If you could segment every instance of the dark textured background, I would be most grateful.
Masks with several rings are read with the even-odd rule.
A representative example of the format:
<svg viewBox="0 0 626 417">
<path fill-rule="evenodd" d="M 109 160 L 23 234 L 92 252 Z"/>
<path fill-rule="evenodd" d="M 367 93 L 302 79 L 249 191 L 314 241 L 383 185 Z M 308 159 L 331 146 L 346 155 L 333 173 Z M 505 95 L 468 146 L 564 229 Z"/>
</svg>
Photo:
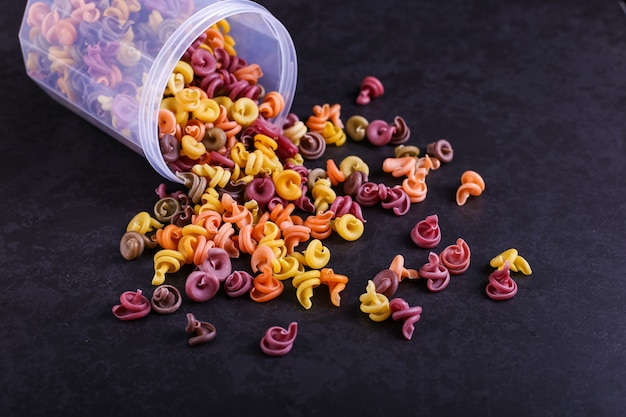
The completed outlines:
<svg viewBox="0 0 626 417">
<path fill-rule="evenodd" d="M 155 201 L 154 188 L 163 181 L 144 159 L 50 99 L 25 74 L 16 37 L 25 1 L 4 2 L 0 20 L 2 160 L 0 167 L 0 412 L 1 416 L 36 415 L 240 415 L 343 416 L 347 415 L 622 416 L 626 407 L 626 263 L 624 253 L 626 188 L 624 111 L 626 107 L 626 17 L 616 1 L 329 1 L 291 2 L 266 0 L 262 2 L 291 31 L 299 57 L 299 80 L 293 111 L 306 118 L 315 104 L 340 102 L 344 119 L 356 113 L 387 120 L 401 114 L 412 128 L 411 144 L 421 147 L 438 138 L 447 138 L 455 148 L 455 160 L 428 176 L 429 197 L 401 218 L 379 208 L 366 209 L 366 234 L 354 244 L 330 239 L 331 267 L 351 278 L 339 308 L 331 306 L 325 286 L 315 290 L 312 310 L 303 310 L 291 288 L 271 303 L 257 304 L 246 298 L 229 299 L 222 293 L 203 305 L 186 301 L 180 311 L 170 316 L 151 315 L 137 322 L 120 322 L 110 313 L 121 292 L 140 288 L 151 294 L 152 260 L 150 255 L 129 263 L 120 257 L 117 245 L 129 219 L 138 211 L 150 210 Z M 472 266 L 440 293 L 429 293 L 421 282 L 403 282 L 397 295 L 425 309 L 411 342 L 402 339 L 398 322 L 373 323 L 359 309 L 358 299 L 367 282 L 399 252 L 416 269 L 426 261 L 427 251 L 414 247 L 407 234 L 417 220 L 438 213 L 444 237 L 438 251 L 462 236 L 472 248 Z M 515 275 L 520 291 L 511 301 L 493 302 L 484 295 L 491 257 L 510 247 L 518 248 L 534 268 L 531 277 Z M 267 326 L 300 323 L 294 350 L 284 358 L 268 358 L 257 347 Z M 372 177 L 392 185 L 395 180 L 381 171 L 381 161 L 393 151 L 352 142 L 327 154 L 336 160 L 358 153 L 371 165 Z M 453 201 L 460 174 L 468 168 L 481 172 L 488 186 L 484 195 L 459 208 Z M 190 348 L 184 331 L 186 311 L 217 326 L 218 337 L 208 345 Z M 385 95 L 364 109 L 353 104 L 362 76 L 377 75 L 386 86 Z M 182 289 L 184 272 L 167 278 Z"/>
</svg>

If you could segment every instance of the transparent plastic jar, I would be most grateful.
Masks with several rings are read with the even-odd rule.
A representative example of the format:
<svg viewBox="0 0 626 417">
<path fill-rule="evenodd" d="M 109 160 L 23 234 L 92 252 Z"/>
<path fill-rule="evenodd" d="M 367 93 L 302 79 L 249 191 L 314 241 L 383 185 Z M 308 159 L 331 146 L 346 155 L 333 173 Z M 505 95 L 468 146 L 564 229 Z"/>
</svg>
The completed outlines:
<svg viewBox="0 0 626 417">
<path fill-rule="evenodd" d="M 288 114 L 295 93 L 297 76 L 297 60 L 294 44 L 287 30 L 266 8 L 247 0 L 28 0 L 19 35 L 25 65 L 28 75 L 55 100 L 144 156 L 158 173 L 170 180 L 180 182 L 164 161 L 159 146 L 157 117 L 164 91 L 174 67 L 185 52 L 204 31 L 225 19 L 229 25 L 228 36 L 232 37 L 237 55 L 250 64 L 257 63 L 264 73 L 259 80 L 265 91 L 278 91 L 285 99 L 285 108 L 272 120 L 280 126 Z"/>
</svg>

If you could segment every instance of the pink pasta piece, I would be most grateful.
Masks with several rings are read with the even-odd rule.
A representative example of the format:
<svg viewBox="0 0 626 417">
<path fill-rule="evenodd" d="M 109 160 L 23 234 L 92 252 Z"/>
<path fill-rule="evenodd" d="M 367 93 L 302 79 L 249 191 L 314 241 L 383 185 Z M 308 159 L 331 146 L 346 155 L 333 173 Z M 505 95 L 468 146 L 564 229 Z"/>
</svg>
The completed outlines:
<svg viewBox="0 0 626 417">
<path fill-rule="evenodd" d="M 400 298 L 394 298 L 389 303 L 389 307 L 392 314 L 392 318 L 397 321 L 403 320 L 403 324 L 402 331 L 403 335 L 407 340 L 411 340 L 415 328 L 414 324 L 421 319 L 422 307 L 418 306 L 410 307 L 407 302 Z"/>
<path fill-rule="evenodd" d="M 440 255 L 440 261 L 448 270 L 453 275 L 461 274 L 469 268 L 471 255 L 470 249 L 467 243 L 462 238 L 458 238 L 455 245 L 450 245 L 443 250 Z"/>
<path fill-rule="evenodd" d="M 210 323 L 197 320 L 192 313 L 187 313 L 186 317 L 187 319 L 187 324 L 185 330 L 190 336 L 188 341 L 189 345 L 194 346 L 204 344 L 214 339 L 216 335 L 216 330 L 215 326 Z"/>
<path fill-rule="evenodd" d="M 518 288 L 516 282 L 511 278 L 509 262 L 506 260 L 502 269 L 494 271 L 489 277 L 489 282 L 486 288 L 486 293 L 491 299 L 500 301 L 501 300 L 507 300 L 515 296 Z"/>
<path fill-rule="evenodd" d="M 442 290 L 449 284 L 450 278 L 450 273 L 444 266 L 440 264 L 439 257 L 436 253 L 430 251 L 428 262 L 419 269 L 419 274 L 420 278 L 427 279 L 427 286 L 430 291 L 437 292 Z"/>
<path fill-rule="evenodd" d="M 413 242 L 418 246 L 422 248 L 428 249 L 436 247 L 441 242 L 441 232 L 437 214 L 428 216 L 423 220 L 419 221 L 411 231 L 410 235 Z"/>
<path fill-rule="evenodd" d="M 112 310 L 113 314 L 119 319 L 124 321 L 135 320 L 146 316 L 151 310 L 151 306 L 150 302 L 146 297 L 142 295 L 142 291 L 139 289 L 136 291 L 127 291 L 121 294 L 120 299 L 120 304 L 113 307 Z"/>
<path fill-rule="evenodd" d="M 266 332 L 260 343 L 261 350 L 267 355 L 272 356 L 283 356 L 291 351 L 297 332 L 298 327 L 297 322 L 291 322 L 287 329 L 277 326 L 270 327 Z"/>
</svg>

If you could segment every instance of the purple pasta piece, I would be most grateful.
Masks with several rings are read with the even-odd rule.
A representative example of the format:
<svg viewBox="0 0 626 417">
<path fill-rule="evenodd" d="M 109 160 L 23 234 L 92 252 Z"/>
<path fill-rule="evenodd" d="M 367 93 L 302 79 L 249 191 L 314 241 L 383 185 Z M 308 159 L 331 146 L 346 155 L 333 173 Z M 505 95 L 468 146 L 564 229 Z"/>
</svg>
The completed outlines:
<svg viewBox="0 0 626 417">
<path fill-rule="evenodd" d="M 399 278 L 397 274 L 392 270 L 388 269 L 384 269 L 377 274 L 372 280 L 375 285 L 376 292 L 385 295 L 386 297 L 390 297 L 394 295 L 397 290 L 399 282 Z"/>
<path fill-rule="evenodd" d="M 379 189 L 380 188 L 378 184 L 371 182 L 364 182 L 358 190 L 356 194 L 356 199 L 361 205 L 365 207 L 369 207 L 373 206 L 377 204 L 381 201 Z M 385 187 L 384 185 L 380 187 Z"/>
<path fill-rule="evenodd" d="M 232 272 L 232 266 L 230 258 L 228 254 L 224 249 L 218 248 L 212 248 L 207 251 L 207 257 L 197 268 L 202 271 L 209 273 L 220 281 L 224 281 L 228 275 Z"/>
<path fill-rule="evenodd" d="M 164 134 L 159 140 L 160 151 L 165 162 L 172 162 L 177 160 L 180 156 L 179 143 L 175 136 L 168 134 Z"/>
<path fill-rule="evenodd" d="M 399 145 L 404 143 L 408 141 L 410 137 L 410 130 L 405 120 L 401 116 L 396 116 L 393 123 L 394 131 L 389 142 L 390 145 Z"/>
<path fill-rule="evenodd" d="M 190 299 L 197 302 L 206 302 L 215 296 L 219 289 L 220 285 L 220 280 L 213 274 L 207 271 L 201 270 L 197 267 L 194 271 L 190 273 L 186 279 L 185 286 L 185 292 Z"/>
<path fill-rule="evenodd" d="M 245 271 L 238 270 L 240 271 L 234 271 L 228 276 L 224 282 L 224 289 L 226 293 L 229 297 L 238 297 L 243 295 L 249 292 L 253 285 L 253 279 L 252 275 Z"/>
<path fill-rule="evenodd" d="M 186 317 L 187 319 L 187 323 L 185 330 L 190 336 L 188 341 L 189 345 L 194 346 L 204 344 L 214 339 L 216 335 L 216 330 L 215 326 L 210 323 L 202 321 L 197 320 L 192 313 L 187 313 Z"/>
<path fill-rule="evenodd" d="M 343 190 L 345 195 L 349 195 L 355 198 L 358 191 L 362 184 L 368 181 L 368 175 L 361 171 L 353 171 L 346 179 L 343 184 Z"/>
<path fill-rule="evenodd" d="M 261 177 L 251 180 L 247 185 L 245 191 L 245 198 L 249 200 L 255 200 L 262 207 L 267 205 L 275 196 L 275 186 L 272 180 L 268 177 Z"/>
<path fill-rule="evenodd" d="M 383 199 L 381 203 L 382 207 L 386 209 L 391 209 L 395 214 L 399 216 L 404 215 L 409 211 L 411 205 L 410 198 L 404 190 L 398 186 L 392 188 L 388 188 L 387 193 L 387 198 Z"/>
<path fill-rule="evenodd" d="M 207 50 L 203 48 L 198 48 L 192 54 L 190 63 L 195 72 L 198 76 L 203 77 L 215 72 L 216 68 L 216 61 L 213 55 Z"/>
<path fill-rule="evenodd" d="M 370 122 L 367 128 L 366 134 L 369 142 L 376 146 L 383 146 L 389 143 L 395 131 L 395 127 L 382 120 L 375 120 Z"/>
<path fill-rule="evenodd" d="M 300 143 L 298 147 L 301 154 L 304 158 L 310 160 L 314 160 L 319 158 L 325 153 L 326 149 L 326 144 L 325 140 L 321 134 L 317 132 L 308 132 L 300 139 Z"/>
</svg>

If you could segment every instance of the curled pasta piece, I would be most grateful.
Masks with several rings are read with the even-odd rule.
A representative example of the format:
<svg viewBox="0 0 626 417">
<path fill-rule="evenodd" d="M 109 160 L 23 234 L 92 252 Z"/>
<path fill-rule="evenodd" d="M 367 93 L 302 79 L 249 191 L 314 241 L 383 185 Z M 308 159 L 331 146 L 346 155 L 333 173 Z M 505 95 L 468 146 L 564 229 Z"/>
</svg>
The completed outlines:
<svg viewBox="0 0 626 417">
<path fill-rule="evenodd" d="M 398 158 L 386 158 L 383 162 L 383 171 L 391 174 L 395 177 L 402 177 L 404 176 L 409 177 L 415 173 L 417 161 L 416 158 L 409 156 Z"/>
<path fill-rule="evenodd" d="M 173 112 L 164 108 L 160 108 L 158 115 L 158 123 L 159 135 L 162 136 L 168 134 L 173 136 L 176 132 L 176 126 L 177 128 L 176 118 Z"/>
<path fill-rule="evenodd" d="M 304 253 L 306 264 L 311 268 L 316 269 L 320 269 L 326 266 L 330 260 L 330 250 L 325 246 L 322 243 L 319 239 L 314 239 L 308 244 Z"/>
<path fill-rule="evenodd" d="M 373 76 L 365 76 L 362 81 L 359 94 L 355 102 L 359 105 L 364 105 L 369 104 L 372 98 L 376 98 L 384 94 L 384 87 L 381 81 L 377 78 Z"/>
<path fill-rule="evenodd" d="M 295 170 L 287 169 L 281 172 L 275 172 L 272 178 L 273 180 L 276 192 L 281 198 L 290 201 L 296 200 L 301 197 L 302 193 L 301 184 L 301 177 Z"/>
<path fill-rule="evenodd" d="M 460 206 L 465 204 L 470 195 L 473 196 L 480 196 L 485 189 L 485 185 L 484 181 L 480 175 L 474 171 L 468 170 L 463 173 L 461 177 L 461 184 L 458 188 L 456 194 L 456 203 Z"/>
<path fill-rule="evenodd" d="M 327 145 L 332 145 L 341 146 L 345 144 L 347 137 L 343 129 L 329 121 L 327 121 L 323 129 L 320 133 L 324 139 Z"/>
<path fill-rule="evenodd" d="M 296 247 L 301 243 L 305 242 L 310 239 L 311 233 L 311 229 L 304 225 L 288 225 L 283 231 L 284 246 L 285 246 L 287 254 L 293 253 Z"/>
<path fill-rule="evenodd" d="M 135 259 L 143 253 L 146 246 L 150 248 L 156 247 L 156 242 L 146 236 L 135 231 L 125 232 L 120 241 L 120 253 L 124 259 L 129 260 Z"/>
<path fill-rule="evenodd" d="M 260 347 L 263 353 L 269 356 L 284 356 L 292 350 L 298 327 L 297 322 L 291 322 L 286 330 L 279 326 L 273 326 L 267 329 L 263 337 L 260 342 Z"/>
<path fill-rule="evenodd" d="M 208 272 L 197 268 L 187 276 L 185 283 L 185 293 L 190 299 L 196 302 L 206 302 L 216 295 L 220 287 L 220 280 Z"/>
<path fill-rule="evenodd" d="M 306 124 L 310 131 L 315 132 L 322 133 L 330 116 L 330 107 L 327 103 L 321 106 L 317 105 L 313 106 L 313 114 L 307 119 Z"/>
<path fill-rule="evenodd" d="M 428 192 L 428 188 L 423 175 L 413 175 L 404 179 L 401 186 L 402 188 L 409 197 L 409 201 L 412 203 L 416 203 L 424 201 L 426 197 Z"/>
<path fill-rule="evenodd" d="M 354 241 L 359 239 L 362 235 L 364 231 L 364 225 L 362 221 L 358 219 L 355 215 L 348 213 L 342 216 L 335 219 L 333 223 L 333 228 L 337 233 L 340 236 L 347 241 Z"/>
<path fill-rule="evenodd" d="M 345 181 L 345 177 L 344 173 L 340 170 L 332 159 L 328 159 L 326 165 L 326 171 L 327 177 L 330 181 L 333 186 L 337 186 L 341 182 Z"/>
<path fill-rule="evenodd" d="M 456 275 L 461 274 L 469 268 L 471 255 L 470 249 L 467 243 L 461 238 L 457 238 L 456 244 L 446 247 L 439 255 L 441 264 L 446 267 L 451 275 Z"/>
<path fill-rule="evenodd" d="M 364 182 L 357 191 L 356 195 L 356 199 L 359 204 L 364 207 L 370 207 L 375 205 L 380 202 L 382 198 L 387 198 L 387 187 L 382 184 L 380 185 L 373 182 Z"/>
<path fill-rule="evenodd" d="M 261 104 L 259 104 L 258 109 L 260 114 L 267 119 L 273 118 L 277 116 L 284 108 L 285 104 L 283 96 L 279 93 L 275 91 L 271 91 L 266 94 Z"/>
<path fill-rule="evenodd" d="M 347 134 L 352 140 L 357 141 L 361 141 L 366 138 L 367 129 L 369 125 L 369 121 L 364 117 L 359 115 L 356 115 L 349 118 L 346 124 L 346 130 Z"/>
<path fill-rule="evenodd" d="M 331 188 L 331 181 L 327 178 L 318 178 L 315 183 L 311 191 L 314 201 L 313 203 L 315 207 L 316 211 L 326 211 L 330 206 L 335 199 L 336 195 L 335 191 Z"/>
<path fill-rule="evenodd" d="M 127 232 L 134 231 L 144 235 L 151 232 L 155 229 L 160 229 L 164 225 L 157 220 L 151 217 L 149 213 L 145 211 L 143 211 L 136 214 L 129 222 L 126 229 Z"/>
<path fill-rule="evenodd" d="M 344 196 L 339 196 L 335 199 L 331 205 L 329 210 L 333 212 L 336 217 L 340 217 L 344 215 L 349 213 L 353 215 L 362 222 L 364 223 L 366 222 L 362 215 L 362 211 L 358 203 L 353 200 L 349 195 Z"/>
<path fill-rule="evenodd" d="M 291 278 L 295 277 L 296 275 L 305 272 L 304 267 L 296 256 L 301 254 L 289 254 L 291 255 L 284 256 L 278 259 L 278 262 L 280 266 L 280 270 L 276 273 L 274 275 L 277 279 L 282 281 Z"/>
<path fill-rule="evenodd" d="M 306 309 L 310 309 L 312 305 L 311 299 L 313 295 L 313 289 L 317 287 L 321 284 L 320 278 L 321 272 L 318 270 L 309 270 L 295 275 L 292 281 L 292 285 L 296 288 L 296 296 L 301 305 Z"/>
<path fill-rule="evenodd" d="M 395 298 L 390 301 L 389 306 L 391 313 L 393 319 L 397 321 L 403 320 L 402 333 L 405 339 L 409 340 L 411 339 L 415 329 L 415 323 L 421 319 L 422 307 L 418 306 L 410 307 L 406 301 L 400 298 Z"/>
<path fill-rule="evenodd" d="M 185 258 L 181 253 L 176 250 L 168 249 L 160 249 L 154 256 L 154 268 L 155 272 L 152 281 L 152 285 L 157 286 L 162 285 L 165 280 L 165 274 L 177 272 L 185 262 Z"/>
<path fill-rule="evenodd" d="M 226 279 L 227 276 L 231 274 L 232 266 L 229 255 L 223 248 L 212 248 L 208 250 L 206 259 L 197 267 L 198 270 L 206 272 L 217 279 L 220 282 Z"/>
<path fill-rule="evenodd" d="M 304 122 L 297 120 L 294 124 L 290 126 L 285 128 L 283 132 L 284 136 L 288 138 L 295 146 L 300 146 L 301 140 L 307 133 L 308 129 Z M 320 134 L 321 141 L 323 141 L 323 139 Z M 325 141 L 324 144 L 325 147 Z"/>
<path fill-rule="evenodd" d="M 391 209 L 395 215 L 400 216 L 405 215 L 409 211 L 411 203 L 408 195 L 402 188 L 398 186 L 393 187 L 388 189 L 387 194 L 387 198 L 383 199 L 381 203 L 382 207 L 386 209 Z"/>
<path fill-rule="evenodd" d="M 324 212 L 319 212 L 315 215 L 308 216 L 303 224 L 310 229 L 310 233 L 312 238 L 319 239 L 325 239 L 329 237 L 332 233 L 332 228 L 330 222 L 334 215 L 333 211 L 328 211 Z"/>
<path fill-rule="evenodd" d="M 410 137 L 410 130 L 405 120 L 401 116 L 396 116 L 394 119 L 393 126 L 395 129 L 389 142 L 390 145 L 399 145 L 404 143 L 408 141 Z"/>
<path fill-rule="evenodd" d="M 249 292 L 253 285 L 252 284 L 253 279 L 252 275 L 245 271 L 233 271 L 226 279 L 224 282 L 224 290 L 229 297 L 238 297 L 243 295 Z"/>
<path fill-rule="evenodd" d="M 184 135 L 181 139 L 181 154 L 186 156 L 193 160 L 198 160 L 206 154 L 206 149 L 203 143 L 198 141 L 193 137 L 189 135 Z"/>
<path fill-rule="evenodd" d="M 345 178 L 349 177 L 353 173 L 357 171 L 364 173 L 366 177 L 369 176 L 369 167 L 359 156 L 351 155 L 344 158 L 340 163 L 339 168 L 343 174 Z"/>
<path fill-rule="evenodd" d="M 182 237 L 182 228 L 174 224 L 170 224 L 161 229 L 157 230 L 155 237 L 156 241 L 161 248 L 176 250 L 178 246 L 178 243 Z"/>
<path fill-rule="evenodd" d="M 399 282 L 399 277 L 393 270 L 389 269 L 385 269 L 376 274 L 376 275 L 372 280 L 374 283 L 376 292 L 385 295 L 386 297 L 390 297 L 394 295 L 397 290 Z"/>
<path fill-rule="evenodd" d="M 389 307 L 389 301 L 387 297 L 382 294 L 377 293 L 375 285 L 373 281 L 369 280 L 366 287 L 366 292 L 359 297 L 360 305 L 360 310 L 365 313 L 368 314 L 370 319 L 376 322 L 381 322 L 387 319 L 391 314 Z"/>
<path fill-rule="evenodd" d="M 255 102 L 251 99 L 246 97 L 241 97 L 234 102 L 229 112 L 229 117 L 243 127 L 247 127 L 251 125 L 259 116 L 259 108 Z"/>
<path fill-rule="evenodd" d="M 156 202 L 154 206 L 153 211 L 157 220 L 164 223 L 170 222 L 173 216 L 181 210 L 181 206 L 180 201 L 175 198 L 171 197 L 165 197 L 160 199 Z"/>
<path fill-rule="evenodd" d="M 253 287 L 250 292 L 251 299 L 256 302 L 267 302 L 279 296 L 283 292 L 284 288 L 283 283 L 273 276 L 271 268 L 264 268 L 263 272 L 255 277 L 253 281 Z M 255 253 L 260 249 L 258 247 Z"/>
<path fill-rule="evenodd" d="M 419 247 L 426 249 L 430 249 L 435 247 L 441 242 L 441 231 L 438 220 L 438 216 L 436 214 L 425 217 L 426 218 L 418 222 L 410 232 L 410 236 L 413 242 Z"/>
<path fill-rule="evenodd" d="M 314 160 L 319 158 L 325 153 L 326 149 L 326 142 L 324 138 L 320 133 L 316 132 L 307 132 L 299 137 L 298 146 L 299 151 L 304 159 L 310 160 Z"/>
<path fill-rule="evenodd" d="M 401 254 L 397 254 L 393 259 L 390 265 L 389 269 L 395 272 L 398 277 L 399 281 L 401 281 L 406 278 L 410 279 L 414 279 L 419 278 L 419 274 L 417 270 L 405 268 L 404 263 L 404 258 Z"/>
<path fill-rule="evenodd" d="M 179 178 L 188 189 L 188 195 L 193 203 L 198 203 L 201 199 L 207 188 L 208 180 L 204 177 L 202 177 L 192 172 L 177 172 L 175 177 Z"/>
<path fill-rule="evenodd" d="M 154 291 L 151 298 L 151 307 L 154 312 L 161 314 L 171 314 L 178 310 L 182 303 L 181 295 L 178 289 L 171 285 L 163 284 L 165 285 L 158 286 Z"/>
<path fill-rule="evenodd" d="M 449 141 L 441 139 L 427 145 L 427 153 L 442 162 L 445 163 L 451 162 L 453 158 L 453 149 Z"/>
<path fill-rule="evenodd" d="M 427 279 L 427 286 L 430 291 L 435 292 L 443 290 L 449 284 L 450 278 L 450 272 L 439 262 L 439 257 L 435 252 L 430 252 L 428 262 L 419 269 L 419 274 L 420 278 Z"/>
<path fill-rule="evenodd" d="M 401 158 L 407 156 L 409 156 L 418 157 L 420 153 L 420 149 L 415 146 L 411 146 L 399 145 L 394 148 L 394 153 L 396 158 Z"/>
<path fill-rule="evenodd" d="M 509 299 L 515 296 L 518 288 L 516 283 L 510 276 L 509 262 L 505 261 L 503 267 L 493 272 L 489 275 L 489 282 L 486 287 L 486 293 L 489 298 L 500 301 Z"/>
<path fill-rule="evenodd" d="M 210 323 L 202 321 L 197 320 L 192 313 L 187 313 L 186 316 L 187 320 L 187 324 L 185 330 L 190 336 L 188 340 L 189 345 L 194 346 L 204 344 L 212 340 L 216 337 L 216 329 L 214 325 Z"/>
<path fill-rule="evenodd" d="M 215 246 L 225 250 L 230 258 L 238 258 L 240 254 L 239 250 L 233 239 L 233 235 L 236 233 L 231 223 L 223 223 L 218 230 L 214 238 Z"/>
<path fill-rule="evenodd" d="M 139 289 L 136 291 L 128 291 L 124 292 L 119 296 L 120 304 L 116 305 L 112 307 L 112 313 L 119 319 L 125 321 L 134 320 L 147 316 L 151 310 L 151 305 L 147 298 L 143 295 L 141 290 Z"/>
<path fill-rule="evenodd" d="M 525 275 L 532 275 L 532 270 L 527 260 L 520 256 L 517 249 L 512 248 L 505 251 L 493 258 L 490 262 L 490 266 L 499 269 L 503 269 L 506 262 L 509 264 L 510 271 L 517 272 L 519 271 Z"/>
<path fill-rule="evenodd" d="M 374 120 L 369 123 L 367 129 L 366 134 L 368 141 L 372 144 L 376 146 L 383 146 L 389 143 L 395 131 L 395 127 L 390 125 L 383 120 Z"/>
<path fill-rule="evenodd" d="M 343 191 L 346 196 L 356 197 L 357 193 L 361 186 L 363 184 L 368 181 L 368 175 L 361 171 L 355 171 L 346 177 L 346 179 L 343 184 Z"/>
<path fill-rule="evenodd" d="M 246 225 L 252 224 L 253 220 L 252 213 L 244 206 L 237 203 L 227 192 L 222 195 L 222 205 L 224 208 L 224 212 L 222 215 L 223 221 L 228 223 L 235 224 L 240 228 Z"/>
<path fill-rule="evenodd" d="M 330 268 L 322 268 L 320 275 L 320 282 L 323 284 L 328 286 L 330 294 L 330 298 L 333 305 L 339 307 L 341 299 L 340 294 L 346 287 L 348 281 L 348 277 L 344 275 L 337 274 Z"/>
</svg>

